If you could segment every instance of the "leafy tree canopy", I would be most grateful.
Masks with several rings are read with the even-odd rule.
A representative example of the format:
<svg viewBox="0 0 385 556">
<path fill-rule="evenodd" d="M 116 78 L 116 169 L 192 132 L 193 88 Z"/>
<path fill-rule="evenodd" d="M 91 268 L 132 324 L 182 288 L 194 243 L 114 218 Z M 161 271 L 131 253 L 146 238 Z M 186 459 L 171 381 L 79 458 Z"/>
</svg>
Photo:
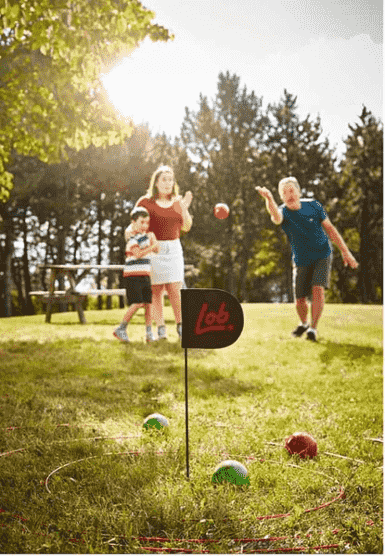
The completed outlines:
<svg viewBox="0 0 385 556">
<path fill-rule="evenodd" d="M 118 118 L 108 101 L 100 79 L 101 73 L 105 73 L 136 48 L 147 35 L 153 41 L 173 39 L 167 29 L 152 23 L 155 14 L 136 0 L 6 0 L 0 10 L 0 108 L 0 200 L 7 200 L 12 184 L 12 176 L 4 170 L 12 150 L 25 155 L 38 157 L 45 162 L 58 162 L 67 158 L 67 147 L 78 150 L 93 145 L 97 147 L 121 143 L 133 131 L 131 122 Z"/>
</svg>

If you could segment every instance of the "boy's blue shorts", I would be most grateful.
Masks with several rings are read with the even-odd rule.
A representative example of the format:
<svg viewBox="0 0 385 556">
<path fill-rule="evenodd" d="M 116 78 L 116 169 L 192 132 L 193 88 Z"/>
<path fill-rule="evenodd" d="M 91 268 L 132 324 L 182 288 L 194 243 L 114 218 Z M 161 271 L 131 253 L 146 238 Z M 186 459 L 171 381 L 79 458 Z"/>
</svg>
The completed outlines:
<svg viewBox="0 0 385 556">
<path fill-rule="evenodd" d="M 307 266 L 299 266 L 293 265 L 293 289 L 296 299 L 307 298 L 311 298 L 313 286 L 322 286 L 325 288 L 329 288 L 332 263 L 332 253 L 326 258 L 320 259 Z"/>
</svg>

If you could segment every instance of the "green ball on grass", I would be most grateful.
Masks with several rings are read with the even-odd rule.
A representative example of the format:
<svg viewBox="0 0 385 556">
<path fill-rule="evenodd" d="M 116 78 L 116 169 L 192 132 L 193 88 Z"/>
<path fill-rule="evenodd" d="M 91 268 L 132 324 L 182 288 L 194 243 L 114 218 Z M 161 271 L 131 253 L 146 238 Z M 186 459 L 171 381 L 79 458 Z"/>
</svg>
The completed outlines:
<svg viewBox="0 0 385 556">
<path fill-rule="evenodd" d="M 239 486 L 246 485 L 250 485 L 250 481 L 246 467 L 237 461 L 233 460 L 227 460 L 220 463 L 216 468 L 212 477 L 212 484 L 221 484 L 225 482 L 233 484 Z"/>
<path fill-rule="evenodd" d="M 146 417 L 144 421 L 143 426 L 146 430 L 154 429 L 161 430 L 164 428 L 168 427 L 168 421 L 166 417 L 158 413 L 154 413 Z"/>
</svg>

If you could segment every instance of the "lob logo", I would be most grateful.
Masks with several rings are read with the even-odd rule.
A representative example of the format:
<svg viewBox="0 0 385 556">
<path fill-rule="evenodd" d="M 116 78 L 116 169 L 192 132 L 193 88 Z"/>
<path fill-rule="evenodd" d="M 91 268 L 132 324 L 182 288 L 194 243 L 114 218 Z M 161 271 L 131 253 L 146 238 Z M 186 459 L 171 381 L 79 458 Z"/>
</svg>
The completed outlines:
<svg viewBox="0 0 385 556">
<path fill-rule="evenodd" d="M 225 291 L 217 289 L 200 289 L 185 289 L 181 290 L 182 306 L 182 348 L 208 348 L 212 349 L 225 347 L 235 342 L 241 334 L 244 323 L 243 311 L 241 306 L 237 299 L 229 293 Z"/>
</svg>

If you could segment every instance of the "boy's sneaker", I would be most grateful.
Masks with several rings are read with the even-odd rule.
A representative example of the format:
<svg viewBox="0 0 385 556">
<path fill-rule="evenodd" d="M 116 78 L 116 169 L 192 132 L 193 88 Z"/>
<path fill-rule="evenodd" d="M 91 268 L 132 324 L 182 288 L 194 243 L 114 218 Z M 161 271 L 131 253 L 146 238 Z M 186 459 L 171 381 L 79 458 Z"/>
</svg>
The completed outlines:
<svg viewBox="0 0 385 556">
<path fill-rule="evenodd" d="M 153 332 L 151 331 L 147 332 L 146 333 L 146 342 L 149 343 L 154 342 L 155 340 L 154 335 L 153 337 Z"/>
<path fill-rule="evenodd" d="M 310 329 L 307 331 L 306 338 L 306 339 L 315 342 L 317 342 L 317 335 L 315 330 L 314 329 Z"/>
<path fill-rule="evenodd" d="M 118 328 L 114 330 L 113 335 L 122 342 L 129 343 L 129 339 L 127 333 L 127 331 L 123 328 L 118 327 Z"/>
<path fill-rule="evenodd" d="M 158 340 L 167 340 L 166 327 L 165 325 L 162 325 L 158 327 Z"/>
<path fill-rule="evenodd" d="M 295 337 L 300 337 L 302 336 L 304 332 L 306 332 L 309 327 L 309 325 L 307 324 L 299 324 L 296 329 L 292 332 L 292 336 Z"/>
<path fill-rule="evenodd" d="M 178 323 L 176 326 L 178 335 L 181 339 L 182 337 L 182 323 Z"/>
</svg>

